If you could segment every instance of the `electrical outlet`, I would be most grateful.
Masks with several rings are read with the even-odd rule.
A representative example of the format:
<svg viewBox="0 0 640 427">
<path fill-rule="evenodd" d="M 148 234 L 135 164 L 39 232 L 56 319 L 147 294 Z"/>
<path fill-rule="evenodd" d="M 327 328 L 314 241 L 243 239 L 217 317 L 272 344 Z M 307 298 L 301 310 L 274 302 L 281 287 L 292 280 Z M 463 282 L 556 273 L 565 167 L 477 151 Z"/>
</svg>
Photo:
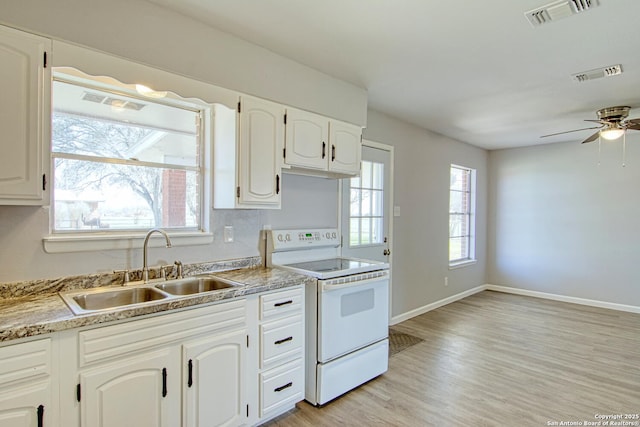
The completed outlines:
<svg viewBox="0 0 640 427">
<path fill-rule="evenodd" d="M 230 243 L 234 241 L 234 233 L 233 226 L 225 226 L 223 232 L 223 236 L 225 244 L 226 243 Z"/>
<path fill-rule="evenodd" d="M 448 277 L 445 277 L 444 280 L 444 285 L 445 287 L 448 286 Z"/>
</svg>

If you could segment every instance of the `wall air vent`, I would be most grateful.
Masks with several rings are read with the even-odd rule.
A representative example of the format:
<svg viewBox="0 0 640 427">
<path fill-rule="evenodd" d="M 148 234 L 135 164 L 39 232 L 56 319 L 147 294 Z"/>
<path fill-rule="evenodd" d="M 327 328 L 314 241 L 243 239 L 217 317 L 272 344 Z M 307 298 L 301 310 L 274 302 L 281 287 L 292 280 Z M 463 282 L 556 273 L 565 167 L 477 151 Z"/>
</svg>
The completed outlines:
<svg viewBox="0 0 640 427">
<path fill-rule="evenodd" d="M 597 69 L 587 71 L 575 74 L 572 75 L 572 79 L 578 82 L 583 82 L 604 77 L 609 77 L 622 74 L 623 70 L 621 64 L 617 64 Z"/>
<path fill-rule="evenodd" d="M 532 10 L 525 12 L 525 16 L 532 26 L 536 27 L 583 12 L 599 5 L 597 0 L 560 0 Z"/>
</svg>

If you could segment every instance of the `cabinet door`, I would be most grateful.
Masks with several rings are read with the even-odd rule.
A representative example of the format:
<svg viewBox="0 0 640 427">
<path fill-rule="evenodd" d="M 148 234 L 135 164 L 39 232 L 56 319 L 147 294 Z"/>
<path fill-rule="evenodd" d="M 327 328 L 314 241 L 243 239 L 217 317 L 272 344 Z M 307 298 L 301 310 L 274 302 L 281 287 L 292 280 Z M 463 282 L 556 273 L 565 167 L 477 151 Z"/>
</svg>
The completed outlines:
<svg viewBox="0 0 640 427">
<path fill-rule="evenodd" d="M 51 40 L 0 26 L 0 105 L 0 149 L 2 153 L 0 157 L 0 204 L 34 205 L 46 203 L 46 192 L 43 187 L 44 175 L 48 173 L 48 153 L 50 98 L 50 68 L 45 67 L 45 52 L 51 51 Z"/>
<path fill-rule="evenodd" d="M 285 143 L 286 151 L 285 162 L 287 165 L 324 170 L 328 168 L 329 148 L 329 123 L 328 119 L 314 114 L 292 109 L 287 109 L 287 120 L 285 134 Z"/>
<path fill-rule="evenodd" d="M 183 346 L 184 380 L 184 402 L 185 426 L 192 427 L 233 426 L 241 424 L 247 420 L 245 392 L 246 348 L 246 330 L 239 331 L 218 336 L 210 337 L 187 344 Z"/>
<path fill-rule="evenodd" d="M 132 358 L 123 359 L 80 373 L 81 395 L 81 426 L 86 427 L 172 427 L 180 425 L 180 402 L 181 390 L 180 385 L 179 350 L 170 348 L 141 354 Z"/>
<path fill-rule="evenodd" d="M 38 427 L 54 425 L 54 423 L 49 415 L 51 406 L 51 398 L 52 392 L 49 380 L 18 387 L 7 387 L 0 390 L 0 427 Z"/>
<path fill-rule="evenodd" d="M 238 184 L 239 188 L 238 201 L 239 205 L 271 207 L 280 208 L 281 171 L 284 141 L 284 108 L 280 105 L 252 98 L 242 97 L 240 102 L 238 146 Z"/>
<path fill-rule="evenodd" d="M 344 173 L 357 176 L 360 172 L 361 154 L 361 140 L 362 130 L 360 127 L 343 122 L 331 121 L 330 126 L 330 139 L 331 143 L 329 169 L 330 171 Z"/>
</svg>

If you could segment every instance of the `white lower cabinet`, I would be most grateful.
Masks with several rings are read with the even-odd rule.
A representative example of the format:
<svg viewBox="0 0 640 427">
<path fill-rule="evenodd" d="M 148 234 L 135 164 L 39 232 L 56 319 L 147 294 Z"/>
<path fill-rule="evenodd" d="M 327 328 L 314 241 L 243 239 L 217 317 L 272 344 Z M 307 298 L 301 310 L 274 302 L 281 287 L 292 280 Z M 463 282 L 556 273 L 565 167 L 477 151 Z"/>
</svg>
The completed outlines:
<svg viewBox="0 0 640 427">
<path fill-rule="evenodd" d="M 258 379 L 259 393 L 259 416 L 262 422 L 272 418 L 290 409 L 298 402 L 303 400 L 304 382 L 304 315 L 303 310 L 304 288 L 301 286 L 296 288 L 265 294 L 260 297 L 259 318 L 260 360 Z"/>
<path fill-rule="evenodd" d="M 56 413 L 52 400 L 52 386 L 51 371 L 52 361 L 51 338 L 25 343 L 12 345 L 0 348 L 0 427 L 35 427 L 52 426 L 57 424 Z"/>
<path fill-rule="evenodd" d="M 241 330 L 228 334 L 196 340 L 184 345 L 182 351 L 184 371 L 184 392 L 183 396 L 185 417 L 183 425 L 190 427 L 221 426 L 235 426 L 245 424 L 247 415 L 245 392 L 245 382 L 247 338 L 246 330 Z"/>
<path fill-rule="evenodd" d="M 105 326 L 86 327 L 53 333 L 44 338 L 0 346 L 0 427 L 179 427 L 247 426 L 260 424 L 292 408 L 303 399 L 304 381 L 304 287 L 300 285 L 277 291 L 253 295 L 203 307 L 127 320 Z"/>
<path fill-rule="evenodd" d="M 155 351 L 142 353 L 134 357 L 123 359 L 80 373 L 81 397 L 81 426 L 86 427 L 98 426 L 103 427 L 171 427 L 180 425 L 180 380 L 179 357 L 175 348 L 166 348 Z"/>
<path fill-rule="evenodd" d="M 82 330 L 74 335 L 75 339 L 65 343 L 69 352 L 77 348 L 76 374 L 78 379 L 77 399 L 81 427 L 114 427 L 239 426 L 248 424 L 245 375 L 247 347 L 247 300 L 240 299 L 191 310 L 141 319 L 115 325 Z"/>
</svg>

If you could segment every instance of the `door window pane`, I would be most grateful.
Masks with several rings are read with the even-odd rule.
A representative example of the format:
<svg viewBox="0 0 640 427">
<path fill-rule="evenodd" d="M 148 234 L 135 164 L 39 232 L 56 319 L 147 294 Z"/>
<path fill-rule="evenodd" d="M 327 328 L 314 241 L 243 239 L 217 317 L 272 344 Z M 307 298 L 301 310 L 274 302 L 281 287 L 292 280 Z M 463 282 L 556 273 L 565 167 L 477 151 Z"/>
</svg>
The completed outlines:
<svg viewBox="0 0 640 427">
<path fill-rule="evenodd" d="M 382 243 L 384 238 L 383 233 L 383 204 L 384 164 L 370 161 L 362 161 L 362 170 L 361 177 L 355 177 L 350 179 L 350 228 L 349 232 L 350 236 L 350 246 L 356 246 Z"/>
</svg>

